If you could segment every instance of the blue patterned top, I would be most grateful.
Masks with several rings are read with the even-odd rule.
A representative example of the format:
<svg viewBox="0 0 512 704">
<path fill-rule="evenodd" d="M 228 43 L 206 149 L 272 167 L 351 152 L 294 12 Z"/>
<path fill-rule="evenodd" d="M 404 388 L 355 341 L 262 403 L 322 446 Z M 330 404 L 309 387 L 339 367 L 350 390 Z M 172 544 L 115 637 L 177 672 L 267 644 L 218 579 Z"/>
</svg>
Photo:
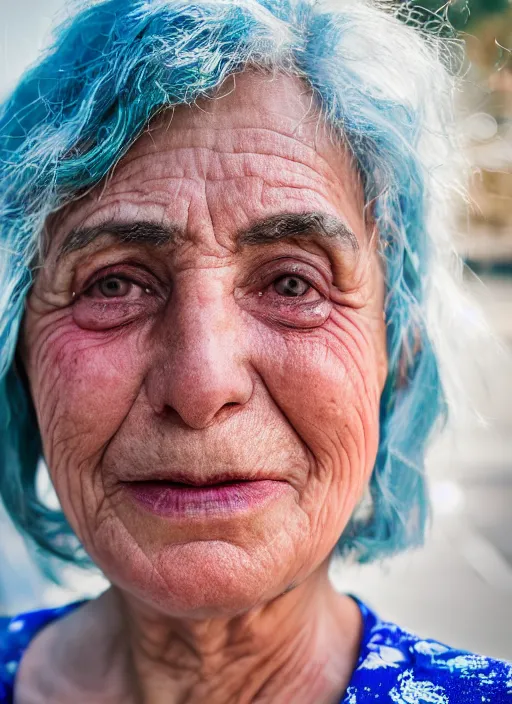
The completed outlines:
<svg viewBox="0 0 512 704">
<path fill-rule="evenodd" d="M 512 664 L 453 649 L 430 639 L 423 640 L 391 623 L 383 621 L 363 603 L 357 600 L 364 620 L 364 630 L 358 662 L 341 704 L 512 704 Z M 13 704 L 13 687 L 17 669 L 24 652 L 30 642 L 42 628 L 80 606 L 84 602 L 78 602 L 56 609 L 50 609 L 23 614 L 13 618 L 0 618 L 0 704 Z"/>
</svg>

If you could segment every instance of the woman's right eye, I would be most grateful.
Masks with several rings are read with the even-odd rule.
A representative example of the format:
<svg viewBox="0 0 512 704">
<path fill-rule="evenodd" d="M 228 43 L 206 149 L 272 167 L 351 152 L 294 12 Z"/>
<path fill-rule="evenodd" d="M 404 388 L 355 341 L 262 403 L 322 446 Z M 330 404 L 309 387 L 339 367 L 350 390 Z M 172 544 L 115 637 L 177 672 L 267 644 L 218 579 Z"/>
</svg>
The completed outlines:
<svg viewBox="0 0 512 704">
<path fill-rule="evenodd" d="M 73 302 L 73 317 L 80 327 L 93 330 L 107 330 L 144 318 L 157 312 L 163 300 L 154 286 L 139 281 L 133 276 L 123 273 L 112 272 L 106 274 L 84 286 L 81 294 Z"/>
<path fill-rule="evenodd" d="M 86 292 L 86 295 L 96 298 L 115 298 L 128 296 L 134 287 L 141 288 L 132 281 L 120 276 L 110 275 L 99 280 L 92 284 Z"/>
<path fill-rule="evenodd" d="M 96 280 L 86 288 L 83 295 L 89 298 L 97 300 L 116 299 L 125 299 L 132 300 L 141 298 L 144 294 L 152 293 L 149 288 L 126 276 L 118 274 L 109 274 Z"/>
</svg>

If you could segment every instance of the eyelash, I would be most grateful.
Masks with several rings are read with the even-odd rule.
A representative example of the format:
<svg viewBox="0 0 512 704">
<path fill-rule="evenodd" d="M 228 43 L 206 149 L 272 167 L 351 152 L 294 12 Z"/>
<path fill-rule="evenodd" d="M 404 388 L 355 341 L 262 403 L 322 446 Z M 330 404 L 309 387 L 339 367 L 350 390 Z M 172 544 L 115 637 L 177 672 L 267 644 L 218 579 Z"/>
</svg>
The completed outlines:
<svg viewBox="0 0 512 704">
<path fill-rule="evenodd" d="M 114 270 L 104 274 L 103 276 L 98 276 L 84 286 L 81 296 L 91 296 L 92 287 L 98 286 L 109 279 L 118 279 L 138 287 L 149 296 L 155 292 L 151 286 L 136 277 L 130 276 L 124 272 L 119 272 Z M 320 293 L 318 284 L 312 281 L 311 278 L 290 268 L 289 271 L 280 272 L 276 275 L 275 271 L 269 278 L 265 277 L 264 282 L 259 288 L 264 289 L 288 277 L 296 278 L 304 282 L 310 289 L 314 289 Z M 294 299 L 293 295 L 288 297 L 283 295 L 282 298 L 287 298 Z M 262 296 L 263 290 L 260 290 L 258 295 Z M 307 294 L 306 292 L 300 296 L 295 297 L 300 298 Z M 104 296 L 103 299 L 108 300 L 109 296 Z M 113 296 L 110 298 L 117 298 Z"/>
<path fill-rule="evenodd" d="M 304 282 L 309 288 L 303 295 L 295 297 L 289 296 L 281 296 L 284 300 L 296 298 L 304 298 L 310 290 L 316 291 L 321 296 L 328 298 L 328 288 L 320 275 L 314 276 L 306 272 L 295 262 L 283 262 L 283 269 L 279 271 L 272 270 L 265 274 L 259 278 L 259 283 L 255 281 L 254 284 L 261 291 L 273 285 L 276 285 L 279 281 L 288 277 L 296 278 Z"/>
<path fill-rule="evenodd" d="M 93 287 L 98 285 L 109 279 L 118 279 L 136 286 L 149 295 L 155 292 L 155 288 L 135 275 L 131 275 L 125 271 L 114 270 L 110 270 L 107 272 L 100 272 L 85 284 L 80 295 L 81 296 L 87 296 L 91 294 Z"/>
<path fill-rule="evenodd" d="M 93 283 L 84 291 L 84 295 L 89 295 L 94 286 L 97 286 L 110 279 L 117 279 L 120 281 L 122 281 L 138 287 L 148 295 L 152 293 L 152 290 L 147 286 L 135 280 L 128 277 L 118 275 L 114 275 L 110 274 L 110 275 L 103 277 L 99 279 Z M 105 298 L 109 298 L 107 295 Z M 113 299 L 116 296 L 112 296 Z"/>
<path fill-rule="evenodd" d="M 313 265 L 288 260 L 288 262 L 281 261 L 278 266 L 276 260 L 258 268 L 258 272 L 233 292 L 241 307 L 266 323 L 286 328 L 303 329 L 315 328 L 324 323 L 331 311 L 328 281 Z M 81 328 L 97 331 L 105 331 L 152 318 L 163 308 L 169 296 L 169 284 L 161 281 L 149 272 L 146 277 L 142 275 L 140 267 L 134 265 L 135 273 L 121 269 L 101 269 L 82 288 L 78 287 L 81 292 L 73 301 L 73 317 Z M 94 288 L 110 278 L 115 278 L 127 283 L 129 287 L 127 291 L 110 296 L 98 292 L 94 294 Z M 284 293 L 276 288 L 279 281 L 287 277 L 294 277 L 304 282 L 306 289 L 297 295 L 285 295 L 297 290 L 297 286 L 287 286 Z M 134 293 L 132 286 L 137 287 L 138 291 Z"/>
</svg>

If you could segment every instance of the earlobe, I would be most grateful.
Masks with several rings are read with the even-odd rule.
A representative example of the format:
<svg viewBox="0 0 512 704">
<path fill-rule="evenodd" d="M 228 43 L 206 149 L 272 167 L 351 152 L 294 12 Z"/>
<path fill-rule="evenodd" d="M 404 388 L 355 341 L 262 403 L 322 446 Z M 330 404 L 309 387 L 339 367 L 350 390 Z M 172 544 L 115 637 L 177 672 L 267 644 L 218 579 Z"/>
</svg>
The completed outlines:
<svg viewBox="0 0 512 704">
<path fill-rule="evenodd" d="M 388 361 L 386 352 L 384 351 L 380 358 L 378 362 L 378 368 L 379 390 L 382 395 L 388 375 Z"/>
</svg>

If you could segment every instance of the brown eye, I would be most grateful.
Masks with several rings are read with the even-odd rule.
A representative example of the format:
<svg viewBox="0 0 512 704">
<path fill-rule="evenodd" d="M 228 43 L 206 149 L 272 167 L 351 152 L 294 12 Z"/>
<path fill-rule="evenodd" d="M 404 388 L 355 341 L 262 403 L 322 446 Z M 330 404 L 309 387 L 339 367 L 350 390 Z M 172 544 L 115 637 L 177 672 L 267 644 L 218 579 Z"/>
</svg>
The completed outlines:
<svg viewBox="0 0 512 704">
<path fill-rule="evenodd" d="M 126 296 L 130 291 L 132 284 L 130 281 L 117 276 L 109 276 L 97 282 L 94 287 L 99 295 L 108 298 L 113 297 Z"/>
<path fill-rule="evenodd" d="M 277 293 L 283 296 L 292 297 L 303 296 L 310 289 L 310 285 L 304 280 L 296 276 L 288 275 L 281 278 L 274 282 L 274 287 Z"/>
</svg>

